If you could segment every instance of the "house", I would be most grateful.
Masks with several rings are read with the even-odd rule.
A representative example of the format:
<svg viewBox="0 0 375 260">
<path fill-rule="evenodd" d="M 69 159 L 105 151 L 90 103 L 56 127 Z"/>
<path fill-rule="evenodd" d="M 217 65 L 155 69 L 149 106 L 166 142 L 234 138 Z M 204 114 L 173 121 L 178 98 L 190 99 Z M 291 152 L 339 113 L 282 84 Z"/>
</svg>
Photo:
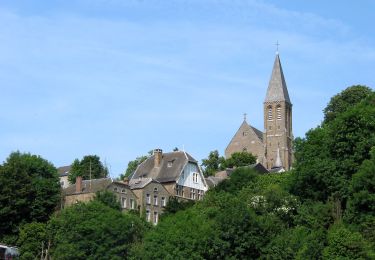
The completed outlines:
<svg viewBox="0 0 375 260">
<path fill-rule="evenodd" d="M 159 217 L 162 213 L 168 202 L 171 195 L 160 182 L 156 181 L 151 178 L 145 178 L 133 178 L 129 181 L 129 185 L 131 189 L 134 193 L 138 199 L 138 207 L 141 215 L 145 213 L 146 220 L 156 225 L 159 221 Z"/>
<path fill-rule="evenodd" d="M 82 176 L 77 176 L 76 183 L 64 189 L 63 188 L 64 203 L 64 207 L 69 206 L 78 202 L 86 202 L 92 200 L 94 197 L 96 192 L 106 190 L 109 185 L 113 182 L 111 178 L 106 178 L 87 180 L 82 180 Z"/>
<path fill-rule="evenodd" d="M 131 183 L 133 183 L 135 179 L 149 179 L 157 182 L 163 185 L 163 186 L 171 196 L 175 196 L 183 199 L 198 200 L 202 199 L 205 193 L 209 189 L 197 161 L 189 154 L 184 151 L 177 151 L 165 153 L 160 149 L 155 149 L 153 155 L 151 156 L 139 165 L 131 177 Z"/>
<path fill-rule="evenodd" d="M 57 168 L 60 181 L 60 184 L 63 189 L 64 189 L 71 185 L 68 180 L 68 176 L 71 169 L 71 168 L 70 164 L 69 166 L 64 166 Z"/>
<path fill-rule="evenodd" d="M 138 198 L 132 190 L 130 186 L 128 181 L 114 181 L 107 187 L 107 191 L 109 191 L 115 194 L 117 198 L 121 205 L 122 211 L 137 210 L 138 210 L 138 205 L 140 204 L 138 200 Z"/>
</svg>

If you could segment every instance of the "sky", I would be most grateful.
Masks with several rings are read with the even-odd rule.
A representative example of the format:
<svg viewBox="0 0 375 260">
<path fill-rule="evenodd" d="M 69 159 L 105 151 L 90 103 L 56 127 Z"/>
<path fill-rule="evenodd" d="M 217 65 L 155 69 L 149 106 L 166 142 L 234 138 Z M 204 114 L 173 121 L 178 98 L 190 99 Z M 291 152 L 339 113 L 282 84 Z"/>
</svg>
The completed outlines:
<svg viewBox="0 0 375 260">
<path fill-rule="evenodd" d="M 375 28 L 372 21 L 375 1 L 367 0 L 357 1 L 241 0 L 51 0 L 0 0 L 0 163 L 5 161 L 11 152 L 18 151 L 40 155 L 58 167 L 71 164 L 76 158 L 81 159 L 84 155 L 97 154 L 109 168 L 112 178 L 126 171 L 128 162 L 158 147 L 167 153 L 176 147 L 189 153 L 199 161 L 207 157 L 210 151 L 217 150 L 222 154 L 243 120 L 243 114 L 247 112 L 247 122 L 263 131 L 263 104 L 275 57 L 276 47 L 275 42 L 279 42 L 279 53 L 293 108 L 293 131 L 295 137 L 303 137 L 308 130 L 319 125 L 324 117 L 322 111 L 332 96 L 352 85 L 360 84 L 375 87 Z"/>
</svg>

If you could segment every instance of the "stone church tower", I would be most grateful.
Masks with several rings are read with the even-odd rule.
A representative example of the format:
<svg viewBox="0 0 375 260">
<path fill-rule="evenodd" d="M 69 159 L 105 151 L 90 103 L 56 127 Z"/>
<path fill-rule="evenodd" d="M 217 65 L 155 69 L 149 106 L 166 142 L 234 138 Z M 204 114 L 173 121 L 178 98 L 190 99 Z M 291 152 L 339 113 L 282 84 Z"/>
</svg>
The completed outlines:
<svg viewBox="0 0 375 260">
<path fill-rule="evenodd" d="M 273 68 L 264 103 L 264 132 L 262 132 L 246 122 L 246 117 L 238 130 L 228 145 L 225 151 L 226 158 L 230 157 L 232 153 L 246 151 L 251 153 L 257 157 L 257 162 L 262 163 L 268 170 L 277 171 L 290 170 L 293 158 L 292 143 L 293 138 L 292 129 L 292 105 L 289 96 L 280 60 L 278 53 L 275 59 Z"/>
<path fill-rule="evenodd" d="M 266 168 L 270 169 L 274 167 L 282 167 L 286 170 L 290 169 L 292 162 L 292 142 L 293 138 L 292 129 L 292 105 L 289 96 L 279 56 L 277 53 L 275 60 L 269 84 L 264 102 L 264 137 L 263 137 L 265 148 Z"/>
</svg>

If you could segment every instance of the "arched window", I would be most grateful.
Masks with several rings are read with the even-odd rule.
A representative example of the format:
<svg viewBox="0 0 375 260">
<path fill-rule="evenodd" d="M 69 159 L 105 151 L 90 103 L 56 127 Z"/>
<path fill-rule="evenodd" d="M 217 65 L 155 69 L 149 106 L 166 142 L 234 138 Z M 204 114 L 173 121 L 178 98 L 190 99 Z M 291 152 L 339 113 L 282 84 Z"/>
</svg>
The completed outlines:
<svg viewBox="0 0 375 260">
<path fill-rule="evenodd" d="M 277 105 L 276 110 L 277 116 L 277 120 L 281 120 L 281 105 Z"/>
<path fill-rule="evenodd" d="M 267 107 L 268 111 L 268 121 L 272 121 L 273 120 L 272 113 L 272 106 L 269 106 Z"/>
</svg>

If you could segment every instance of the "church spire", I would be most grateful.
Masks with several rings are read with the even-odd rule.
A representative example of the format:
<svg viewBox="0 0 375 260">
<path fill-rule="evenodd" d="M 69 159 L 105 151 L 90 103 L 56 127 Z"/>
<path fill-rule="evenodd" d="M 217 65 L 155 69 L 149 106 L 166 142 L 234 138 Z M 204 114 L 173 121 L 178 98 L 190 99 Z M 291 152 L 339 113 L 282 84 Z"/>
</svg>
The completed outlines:
<svg viewBox="0 0 375 260">
<path fill-rule="evenodd" d="M 277 53 L 275 59 L 271 77 L 267 91 L 266 97 L 264 102 L 266 102 L 284 101 L 290 104 L 291 104 L 283 72 L 280 60 L 278 53 Z"/>
</svg>

